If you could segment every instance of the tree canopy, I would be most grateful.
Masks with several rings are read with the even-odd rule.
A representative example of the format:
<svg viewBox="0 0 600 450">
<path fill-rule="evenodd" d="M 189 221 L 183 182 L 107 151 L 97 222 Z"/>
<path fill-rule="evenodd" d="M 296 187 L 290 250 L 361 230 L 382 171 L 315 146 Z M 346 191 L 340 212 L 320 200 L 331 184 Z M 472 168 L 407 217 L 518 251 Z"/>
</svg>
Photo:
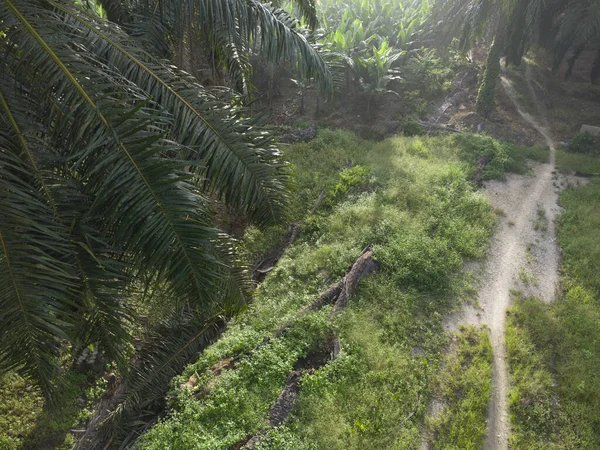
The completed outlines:
<svg viewBox="0 0 600 450">
<path fill-rule="evenodd" d="M 66 342 L 75 346 L 97 345 L 112 361 L 125 362 L 131 337 L 128 295 L 133 291 L 157 285 L 179 309 L 205 322 L 236 309 L 242 301 L 246 277 L 236 255 L 235 243 L 215 226 L 212 200 L 216 199 L 244 210 L 250 220 L 262 226 L 279 220 L 285 211 L 287 174 L 271 136 L 257 128 L 245 109 L 236 106 L 236 94 L 227 88 L 208 88 L 170 63 L 180 42 L 196 32 L 208 51 L 216 51 L 238 85 L 246 85 L 250 71 L 248 56 L 255 46 L 272 61 L 285 62 L 305 77 L 314 78 L 325 90 L 331 87 L 330 71 L 309 40 L 309 33 L 285 12 L 253 0 L 160 1 L 151 7 L 147 2 L 87 2 L 82 5 L 66 0 L 1 0 L 0 5 L 1 40 L 0 73 L 0 244 L 0 284 L 0 368 L 17 369 L 38 381 L 49 398 L 54 392 L 59 373 L 59 359 Z M 303 13 L 312 24 L 314 4 L 300 0 Z"/>
</svg>

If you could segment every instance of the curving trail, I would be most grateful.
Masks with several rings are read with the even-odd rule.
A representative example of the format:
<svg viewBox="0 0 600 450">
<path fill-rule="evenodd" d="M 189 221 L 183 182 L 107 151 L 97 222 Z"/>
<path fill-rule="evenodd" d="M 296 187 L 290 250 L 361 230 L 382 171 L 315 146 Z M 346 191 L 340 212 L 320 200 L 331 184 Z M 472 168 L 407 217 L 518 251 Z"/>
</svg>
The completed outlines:
<svg viewBox="0 0 600 450">
<path fill-rule="evenodd" d="M 478 294 L 479 308 L 467 307 L 460 313 L 449 318 L 445 327 L 450 331 L 456 330 L 461 324 L 485 325 L 489 328 L 493 352 L 493 369 L 492 396 L 488 417 L 488 431 L 485 444 L 485 450 L 504 450 L 509 448 L 510 423 L 508 412 L 508 398 L 509 386 L 505 339 L 504 335 L 506 312 L 510 304 L 510 289 L 520 289 L 527 295 L 534 295 L 548 302 L 553 301 L 558 284 L 559 249 L 555 240 L 554 219 L 560 210 L 557 205 L 558 191 L 555 187 L 555 146 L 545 123 L 541 124 L 529 114 L 522 109 L 512 82 L 505 76 L 501 76 L 502 86 L 523 118 L 541 134 L 550 149 L 549 163 L 533 166 L 533 176 L 510 175 L 505 182 L 486 182 L 486 192 L 493 207 L 504 212 L 499 228 L 494 238 L 485 264 L 482 284 Z M 532 97 L 534 92 L 529 82 Z M 520 281 L 525 278 L 527 283 Z"/>
</svg>

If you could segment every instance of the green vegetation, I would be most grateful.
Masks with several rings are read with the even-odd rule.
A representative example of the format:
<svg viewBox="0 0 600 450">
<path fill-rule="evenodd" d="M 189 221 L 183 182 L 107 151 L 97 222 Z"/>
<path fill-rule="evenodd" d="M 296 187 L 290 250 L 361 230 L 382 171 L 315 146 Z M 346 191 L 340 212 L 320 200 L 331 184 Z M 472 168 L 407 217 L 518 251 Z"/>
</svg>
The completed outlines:
<svg viewBox="0 0 600 450">
<path fill-rule="evenodd" d="M 567 145 L 557 149 L 556 156 L 556 161 L 557 169 L 564 173 L 570 174 L 576 172 L 583 174 L 600 174 L 600 158 L 597 157 L 600 155 L 600 138 L 595 137 L 588 133 L 578 133 Z"/>
<path fill-rule="evenodd" d="M 544 237 L 548 229 L 548 220 L 545 209 L 544 209 L 543 205 L 538 204 L 536 212 L 537 216 L 535 222 L 533 226 L 534 230 L 542 232 L 541 233 Z"/>
<path fill-rule="evenodd" d="M 67 450 L 71 448 L 74 442 L 74 436 L 69 434 L 69 430 L 91 418 L 93 402 L 99 398 L 106 387 L 106 382 L 103 378 L 97 382 L 90 384 L 85 374 L 74 372 L 69 372 L 66 377 L 64 388 L 57 401 L 58 407 L 51 409 L 44 409 L 45 402 L 42 394 L 36 386 L 14 373 L 9 373 L 0 377 L 0 448 L 7 450 L 34 449 L 39 450 L 46 449 Z"/>
<path fill-rule="evenodd" d="M 476 38 L 483 44 L 495 36 L 477 104 L 481 114 L 490 114 L 500 55 L 516 65 L 535 36 L 551 28 L 560 32 L 546 43 L 558 66 L 570 51 L 567 76 L 582 49 L 596 41 L 598 2 L 520 0 L 511 4 L 473 0 L 266 0 L 0 0 L 0 286 L 0 372 L 3 384 L 1 446 L 68 446 L 73 438 L 65 431 L 85 421 L 110 369 L 118 389 L 105 389 L 110 408 L 99 408 L 93 423 L 101 424 L 80 447 L 125 446 L 142 432 L 163 408 L 168 383 L 177 373 L 169 398 L 172 414 L 144 437 L 143 445 L 161 447 L 168 441 L 180 446 L 229 447 L 262 430 L 261 448 L 328 446 L 339 448 L 414 446 L 432 387 L 430 374 L 440 365 L 447 344 L 440 318 L 470 295 L 469 279 L 459 272 L 464 261 L 484 255 L 496 217 L 472 185 L 486 179 L 502 179 L 507 171 L 526 172 L 525 158 L 546 160 L 546 148 L 525 149 L 482 136 L 421 137 L 424 133 L 448 128 L 442 122 L 451 102 L 471 127 L 469 90 L 479 76 L 477 62 L 464 55 Z M 372 143 L 345 132 L 321 131 L 314 141 L 279 150 L 261 115 L 254 114 L 264 95 L 276 121 L 294 123 L 294 113 L 314 101 L 317 114 L 334 127 L 352 125 L 366 136 L 384 136 L 402 131 L 407 137 Z M 298 310 L 344 273 L 365 247 L 372 250 L 379 272 L 363 282 L 349 309 L 332 320 L 328 307 L 293 319 Z M 291 372 L 303 364 L 313 368 L 303 370 L 298 403 L 284 427 L 265 430 L 267 413 Z M 588 172 L 598 166 L 586 164 L 597 146 L 588 136 L 578 136 L 559 158 L 563 170 L 585 163 Z M 93 353 L 98 369 L 83 382 L 66 361 L 77 360 L 84 349 Z M 344 352 L 328 365 L 319 361 L 334 336 L 340 337 Z M 450 426 L 455 445 L 467 445 L 462 418 Z M 266 266 L 280 257 L 284 235 L 294 242 L 276 267 Z M 249 276 L 253 265 L 267 279 L 256 288 Z M 600 75 L 600 55 L 592 68 L 592 81 Z M 313 117 L 303 116 L 311 140 Z M 444 112 L 433 122 L 429 118 L 432 107 Z M 287 321 L 294 322 L 279 335 L 273 332 Z M 472 357 L 473 370 L 484 371 L 478 358 Z M 285 112 L 272 100 L 282 94 Z M 213 343 L 234 316 L 223 339 Z M 473 403 L 473 414 L 479 418 L 480 403 Z"/>
<path fill-rule="evenodd" d="M 600 155 L 600 137 L 595 136 L 589 133 L 577 133 L 569 143 L 567 147 L 567 151 L 574 153 L 580 153 L 596 155 Z"/>
<path fill-rule="evenodd" d="M 101 432 L 111 434 L 137 421 L 140 411 L 159 408 L 169 380 L 214 336 L 224 321 L 244 307 L 249 280 L 237 250 L 237 242 L 217 228 L 221 222 L 216 211 L 233 210 L 241 221 L 265 228 L 285 216 L 288 193 L 286 166 L 270 134 L 259 127 L 263 123 L 242 106 L 249 97 L 250 47 L 271 64 L 285 64 L 298 77 L 311 80 L 325 93 L 334 91 L 330 68 L 306 36 L 309 32 L 282 10 L 262 2 L 233 0 L 216 3 L 212 0 L 175 2 L 79 1 L 4 0 L 0 2 L 2 76 L 0 82 L 0 271 L 0 373 L 16 371 L 41 389 L 48 405 L 58 401 L 67 381 L 63 360 L 77 358 L 76 350 L 94 346 L 101 361 L 116 364 L 124 391 Z M 190 70 L 185 56 L 188 43 L 194 46 L 194 62 L 209 67 L 221 83 L 208 83 L 198 70 Z M 295 1 L 310 28 L 317 24 L 314 2 Z M 204 86 L 224 83 L 225 71 L 233 89 Z"/>
<path fill-rule="evenodd" d="M 556 152 L 556 166 L 559 171 L 566 174 L 572 174 L 577 171 L 581 174 L 600 174 L 600 159 L 591 155 L 578 153 L 571 153 L 559 148 Z"/>
<path fill-rule="evenodd" d="M 487 330 L 465 325 L 455 339 L 434 381 L 434 398 L 441 403 L 441 411 L 427 419 L 427 430 L 435 449 L 479 449 L 483 447 L 487 427 L 486 416 L 491 393 L 492 371 L 492 349 Z"/>
<path fill-rule="evenodd" d="M 597 275 L 600 268 L 600 182 L 594 179 L 587 185 L 563 192 L 559 202 L 565 210 L 559 221 L 559 240 L 563 253 L 563 294 L 555 304 L 547 305 L 537 299 L 526 299 L 516 292 L 513 308 L 509 311 L 506 334 L 511 380 L 510 406 L 513 431 L 512 444 L 514 448 L 547 449 L 594 449 L 600 447 L 599 425 L 600 381 L 597 369 L 600 363 L 600 283 Z"/>
<path fill-rule="evenodd" d="M 300 357 L 312 360 L 327 350 L 327 337 L 336 329 L 344 349 L 337 359 L 302 372 L 299 400 L 284 425 L 268 431 L 259 448 L 332 448 L 336 449 L 415 448 L 420 440 L 420 426 L 434 385 L 439 390 L 446 381 L 469 389 L 443 394 L 451 408 L 433 428 L 440 431 L 440 448 L 449 442 L 478 444 L 485 429 L 485 411 L 490 389 L 490 349 L 486 330 L 463 329 L 456 358 L 443 363 L 449 368 L 444 380 L 432 381 L 444 358 L 447 341 L 441 322 L 443 316 L 469 294 L 470 285 L 460 272 L 463 259 L 483 256 L 496 215 L 468 181 L 481 154 L 489 154 L 491 169 L 487 177 L 502 177 L 507 167 L 513 167 L 517 148 L 484 137 L 466 136 L 395 138 L 378 143 L 361 141 L 349 132 L 321 130 L 315 140 L 286 147 L 284 156 L 291 162 L 297 187 L 291 210 L 299 219 L 311 209 L 322 192 L 327 200 L 305 221 L 306 229 L 257 290 L 249 310 L 232 321 L 222 338 L 204 351 L 200 359 L 173 380 L 170 401 L 171 415 L 148 431 L 139 442 L 142 449 L 173 448 L 222 448 L 234 445 L 267 428 L 267 414 Z M 372 245 L 380 272 L 362 281 L 348 309 L 329 325 L 329 307 L 294 320 L 294 315 L 329 285 L 340 278 L 367 245 Z M 293 325 L 276 339 L 272 333 L 289 320 Z M 262 239 L 258 230 L 249 230 L 253 249 Z"/>
<path fill-rule="evenodd" d="M 551 58 L 553 71 L 558 70 L 565 59 L 567 66 L 565 76 L 569 79 L 574 65 L 585 49 L 600 37 L 600 24 L 597 20 L 597 16 L 600 12 L 600 4 L 592 0 L 587 0 L 576 3 L 565 0 L 553 0 L 546 2 L 535 0 L 521 0 L 509 3 L 474 0 L 439 0 L 434 3 L 429 21 L 429 31 L 447 46 L 455 43 L 454 38 L 458 39 L 457 46 L 461 51 L 466 52 L 476 46 L 476 41 L 483 39 L 493 43 L 489 46 L 484 77 L 480 86 L 477 102 L 478 112 L 484 116 L 488 116 L 494 108 L 495 85 L 500 72 L 500 57 L 505 57 L 506 65 L 519 66 L 533 43 L 544 49 Z M 600 78 L 600 53 L 590 68 L 590 78 L 593 84 Z"/>
<path fill-rule="evenodd" d="M 504 179 L 504 175 L 508 172 L 524 174 L 528 173 L 527 160 L 531 160 L 539 162 L 547 162 L 549 157 L 548 148 L 543 146 L 536 146 L 530 147 L 520 146 L 498 141 L 490 137 L 478 135 L 461 134 L 453 137 L 461 157 L 470 164 L 469 175 L 473 176 L 475 172 L 475 168 L 482 159 L 485 163 L 482 172 L 482 180 L 497 179 Z"/>
</svg>

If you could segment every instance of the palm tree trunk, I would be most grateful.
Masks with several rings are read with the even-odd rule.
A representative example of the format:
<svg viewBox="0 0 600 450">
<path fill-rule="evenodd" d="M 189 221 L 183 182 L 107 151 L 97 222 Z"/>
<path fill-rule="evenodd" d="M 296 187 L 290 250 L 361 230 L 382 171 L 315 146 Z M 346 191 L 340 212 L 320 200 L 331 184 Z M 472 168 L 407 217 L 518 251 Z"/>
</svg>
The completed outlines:
<svg viewBox="0 0 600 450">
<path fill-rule="evenodd" d="M 494 39 L 487 56 L 485 69 L 483 79 L 479 89 L 476 104 L 477 112 L 483 116 L 488 117 L 494 109 L 496 84 L 500 73 L 500 57 L 503 51 L 506 31 L 506 23 L 507 19 L 504 12 L 500 12 L 496 26 L 496 31 Z"/>
<path fill-rule="evenodd" d="M 484 117 L 488 117 L 494 109 L 496 84 L 500 71 L 500 49 L 499 40 L 495 39 L 491 47 L 487 57 L 483 80 L 480 86 L 478 93 L 476 105 L 477 112 Z"/>
</svg>

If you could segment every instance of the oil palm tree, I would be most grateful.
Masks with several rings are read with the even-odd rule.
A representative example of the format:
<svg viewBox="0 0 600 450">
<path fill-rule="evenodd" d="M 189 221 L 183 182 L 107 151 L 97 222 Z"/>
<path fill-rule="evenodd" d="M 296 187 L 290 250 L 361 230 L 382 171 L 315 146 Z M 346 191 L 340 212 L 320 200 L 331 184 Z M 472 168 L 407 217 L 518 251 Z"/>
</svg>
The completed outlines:
<svg viewBox="0 0 600 450">
<path fill-rule="evenodd" d="M 153 53 L 171 58 L 175 56 L 178 63 L 192 70 L 194 60 L 201 56 L 209 62 L 215 72 L 218 67 L 225 70 L 240 92 L 247 95 L 250 89 L 249 79 L 251 72 L 250 55 L 254 51 L 267 61 L 278 64 L 286 60 L 289 66 L 300 77 L 307 80 L 314 79 L 322 90 L 331 90 L 328 68 L 310 44 L 311 36 L 307 29 L 300 27 L 298 20 L 280 8 L 281 1 L 264 3 L 259 0 L 158 0 L 151 2 L 144 0 L 95 0 L 117 23 L 137 39 L 138 44 L 143 45 Z M 317 14 L 314 0 L 294 0 L 295 9 L 311 30 L 317 26 Z"/>
<path fill-rule="evenodd" d="M 460 49 L 467 50 L 476 38 L 485 37 L 494 42 L 490 49 L 486 65 L 491 71 L 485 74 L 478 98 L 483 112 L 489 113 L 494 98 L 495 80 L 498 75 L 498 58 L 505 56 L 507 64 L 518 65 L 527 51 L 534 42 L 549 50 L 554 58 L 555 71 L 568 56 L 566 76 L 569 76 L 573 66 L 582 51 L 594 45 L 599 47 L 599 52 L 591 72 L 592 83 L 600 78 L 600 3 L 594 0 L 519 0 L 512 2 L 501 0 L 438 0 L 431 21 L 439 42 L 446 44 L 454 37 L 459 37 Z"/>
<path fill-rule="evenodd" d="M 66 0 L 0 0 L 0 370 L 17 370 L 36 381 L 51 401 L 60 380 L 60 359 L 69 346 L 94 344 L 109 358 L 119 363 L 125 375 L 131 355 L 132 312 L 129 302 L 132 292 L 154 286 L 174 307 L 178 331 L 189 329 L 177 342 L 188 352 L 206 336 L 197 332 L 236 310 L 243 301 L 244 274 L 237 260 L 234 242 L 215 227 L 211 199 L 217 198 L 244 211 L 258 226 L 273 223 L 285 212 L 287 171 L 272 140 L 243 109 L 233 106 L 231 89 L 207 88 L 163 58 L 173 56 L 177 24 L 205 32 L 225 61 L 244 60 L 254 50 L 277 62 L 286 62 L 327 90 L 331 84 L 329 70 L 296 21 L 283 12 L 254 0 L 144 1 L 83 3 Z M 176 358 L 172 354 L 153 352 L 154 362 L 143 367 L 148 375 Z M 240 66 L 240 79 L 247 77 L 250 68 L 246 62 Z"/>
</svg>

